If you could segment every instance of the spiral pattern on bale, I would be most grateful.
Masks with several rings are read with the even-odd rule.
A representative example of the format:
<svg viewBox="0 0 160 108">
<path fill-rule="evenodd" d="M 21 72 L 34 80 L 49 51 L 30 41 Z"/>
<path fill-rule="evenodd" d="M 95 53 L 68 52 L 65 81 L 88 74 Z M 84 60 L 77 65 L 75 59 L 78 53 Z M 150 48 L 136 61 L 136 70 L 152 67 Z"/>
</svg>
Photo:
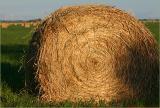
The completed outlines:
<svg viewBox="0 0 160 108">
<path fill-rule="evenodd" d="M 122 11 L 113 7 L 98 5 L 84 5 L 78 6 L 65 7 L 58 10 L 45 19 L 35 32 L 31 41 L 27 62 L 29 64 L 30 72 L 35 73 L 36 79 L 39 85 L 40 96 L 43 100 L 50 101 L 61 101 L 68 100 L 73 101 L 94 99 L 95 101 L 104 100 L 108 102 L 114 100 L 128 99 L 135 98 L 135 99 L 140 98 L 146 99 L 151 98 L 151 93 L 153 98 L 157 95 L 158 77 L 159 73 L 158 68 L 158 53 L 156 41 L 148 30 L 138 21 L 133 17 Z"/>
</svg>

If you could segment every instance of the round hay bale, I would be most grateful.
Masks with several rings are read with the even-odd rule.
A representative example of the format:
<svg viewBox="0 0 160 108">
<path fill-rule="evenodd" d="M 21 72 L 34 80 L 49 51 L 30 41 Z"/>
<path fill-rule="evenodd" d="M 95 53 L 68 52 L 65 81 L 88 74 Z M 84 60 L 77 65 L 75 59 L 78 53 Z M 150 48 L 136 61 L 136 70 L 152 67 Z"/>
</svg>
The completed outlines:
<svg viewBox="0 0 160 108">
<path fill-rule="evenodd" d="M 41 99 L 47 101 L 60 101 L 69 100 L 74 102 L 80 100 L 84 101 L 92 99 L 97 101 L 102 100 L 109 102 L 113 100 L 130 99 L 154 99 L 158 94 L 158 79 L 159 75 L 158 62 L 158 49 L 157 44 L 151 33 L 149 31 L 143 24 L 128 14 L 120 10 L 113 7 L 100 5 L 83 5 L 79 6 L 64 7 L 58 10 L 45 19 L 36 30 L 30 43 L 27 61 L 27 67 L 29 71 L 35 77 L 29 78 L 29 82 L 34 90 L 36 86 L 32 83 L 35 79 L 39 86 L 38 88 Z"/>
</svg>

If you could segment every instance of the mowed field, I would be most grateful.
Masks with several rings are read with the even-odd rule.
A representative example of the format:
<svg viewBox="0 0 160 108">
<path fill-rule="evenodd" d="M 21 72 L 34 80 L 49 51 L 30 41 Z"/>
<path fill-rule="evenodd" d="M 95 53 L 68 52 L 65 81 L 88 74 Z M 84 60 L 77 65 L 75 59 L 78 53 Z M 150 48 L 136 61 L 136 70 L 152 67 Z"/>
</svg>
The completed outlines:
<svg viewBox="0 0 160 108">
<path fill-rule="evenodd" d="M 1 36 L 1 86 L 1 105 L 4 106 L 12 107 L 17 106 L 62 106 L 60 107 L 67 106 L 91 106 L 102 106 L 100 107 L 107 106 L 147 106 L 147 104 L 142 101 L 138 100 L 135 100 L 123 101 L 120 103 L 113 102 L 107 104 L 103 102 L 103 101 L 98 104 L 93 104 L 94 100 L 89 101 L 87 102 L 83 102 L 73 103 L 66 101 L 67 102 L 57 103 L 47 103 L 39 102 L 36 96 L 32 95 L 28 93 L 25 87 L 25 75 L 23 65 L 26 52 L 26 51 L 28 47 L 28 43 L 31 38 L 32 34 L 33 33 L 35 28 L 31 27 L 27 28 L 19 26 L 10 26 L 7 28 L 0 28 Z M 159 37 L 159 22 L 147 22 L 145 24 L 149 30 L 150 30 L 157 41 L 158 41 Z M 157 102 L 154 105 L 158 106 Z"/>
</svg>

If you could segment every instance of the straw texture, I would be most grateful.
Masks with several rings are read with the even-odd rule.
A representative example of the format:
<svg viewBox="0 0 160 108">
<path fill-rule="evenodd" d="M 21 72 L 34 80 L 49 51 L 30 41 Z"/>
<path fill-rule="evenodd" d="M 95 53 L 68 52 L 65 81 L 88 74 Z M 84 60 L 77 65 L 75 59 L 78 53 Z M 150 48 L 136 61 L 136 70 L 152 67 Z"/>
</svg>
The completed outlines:
<svg viewBox="0 0 160 108">
<path fill-rule="evenodd" d="M 30 85 L 34 90 L 38 83 L 38 89 L 40 98 L 45 101 L 62 101 L 66 100 L 75 101 L 81 100 L 84 101 L 92 99 L 97 101 L 102 100 L 109 102 L 113 100 L 130 99 L 132 98 L 137 99 L 154 99 L 158 92 L 158 78 L 159 74 L 158 67 L 158 49 L 157 44 L 151 33 L 145 28 L 143 24 L 128 14 L 120 10 L 113 7 L 100 5 L 82 5 L 80 6 L 76 6 L 64 7 L 56 11 L 46 18 L 39 26 L 35 32 L 31 41 L 27 61 L 27 65 Z M 36 81 L 36 86 L 32 83 Z"/>
</svg>

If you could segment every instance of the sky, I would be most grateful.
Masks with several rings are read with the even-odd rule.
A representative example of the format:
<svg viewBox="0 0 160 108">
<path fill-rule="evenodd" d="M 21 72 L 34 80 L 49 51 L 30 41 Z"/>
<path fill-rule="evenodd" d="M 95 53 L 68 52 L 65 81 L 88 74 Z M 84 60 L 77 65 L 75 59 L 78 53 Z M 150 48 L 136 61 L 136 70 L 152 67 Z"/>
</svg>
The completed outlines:
<svg viewBox="0 0 160 108">
<path fill-rule="evenodd" d="M 85 4 L 102 4 L 114 6 L 118 8 L 126 11 L 133 14 L 135 17 L 143 19 L 145 18 L 160 19 L 160 0 L 0 0 L 0 20 L 27 20 L 40 18 L 44 19 L 43 18 L 53 12 L 57 9 L 64 6 L 76 5 Z"/>
</svg>

